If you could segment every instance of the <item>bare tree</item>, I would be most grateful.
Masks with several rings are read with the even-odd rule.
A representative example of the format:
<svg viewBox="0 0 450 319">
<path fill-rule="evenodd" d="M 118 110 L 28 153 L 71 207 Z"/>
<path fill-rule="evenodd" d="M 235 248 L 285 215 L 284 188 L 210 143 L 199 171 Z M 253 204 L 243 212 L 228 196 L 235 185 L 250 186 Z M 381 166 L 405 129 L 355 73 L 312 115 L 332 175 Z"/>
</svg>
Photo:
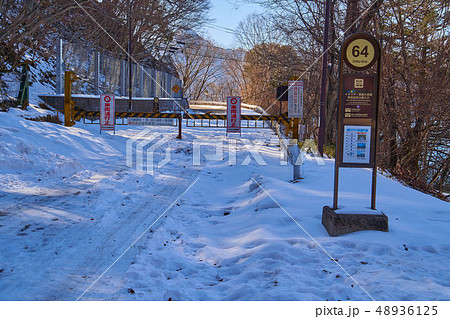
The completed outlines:
<svg viewBox="0 0 450 319">
<path fill-rule="evenodd" d="M 224 52 L 223 59 L 222 67 L 223 71 L 221 76 L 214 82 L 211 85 L 212 92 L 214 92 L 213 99 L 219 101 L 225 101 L 228 96 L 242 96 L 242 91 L 246 86 L 246 81 L 243 61 L 245 54 L 245 52 L 241 50 L 228 50 Z"/>
<path fill-rule="evenodd" d="M 273 19 L 269 16 L 265 16 L 257 14 L 252 14 L 244 20 L 239 23 L 236 29 L 236 37 L 238 42 L 242 49 L 250 50 L 261 44 L 268 43 L 280 43 L 282 35 L 273 23 Z"/>
<path fill-rule="evenodd" d="M 185 45 L 182 51 L 174 56 L 174 63 L 178 73 L 183 83 L 183 89 L 186 97 L 193 100 L 208 99 L 208 88 L 223 74 L 222 69 L 223 59 L 220 59 L 221 48 L 193 33 L 187 33 L 184 37 Z"/>
<path fill-rule="evenodd" d="M 359 0 L 331 0 L 330 40 L 328 82 L 326 125 L 326 143 L 330 144 L 334 143 L 335 137 L 338 84 L 337 79 L 338 73 L 337 66 L 340 45 L 345 37 L 355 32 L 371 32 L 381 41 L 383 51 L 381 129 L 380 159 L 381 167 L 414 187 L 429 191 L 449 191 L 450 125 L 448 101 L 449 89 L 447 85 L 449 76 L 449 37 L 450 3 L 445 0 L 434 1 L 412 0 L 405 1 L 393 0 L 375 0 L 370 2 Z M 318 0 L 254 0 L 272 11 L 268 18 L 274 19 L 273 25 L 283 34 L 281 43 L 290 44 L 295 48 L 303 61 L 310 64 L 309 68 L 313 81 L 310 91 L 317 92 L 314 86 L 319 88 L 320 70 L 318 66 L 323 38 L 324 3 Z M 314 126 L 318 120 L 314 112 L 305 120 Z M 317 107 L 319 106 L 318 95 L 314 94 Z"/>
<path fill-rule="evenodd" d="M 278 114 L 279 111 L 273 107 L 275 100 L 275 96 L 276 88 L 288 80 L 292 77 L 300 77 L 302 64 L 299 57 L 295 51 L 291 46 L 283 45 L 272 43 L 264 43 L 256 46 L 246 53 L 243 67 L 245 82 L 245 86 L 243 89 L 243 95 L 246 101 L 250 103 L 259 105 L 272 114 Z"/>
<path fill-rule="evenodd" d="M 0 84 L 2 84 L 2 74 L 17 72 L 19 67 L 31 64 L 41 59 L 47 59 L 51 54 L 52 45 L 57 37 L 63 37 L 80 45 L 89 46 L 98 50 L 106 50 L 111 54 L 124 57 L 125 53 L 121 48 L 126 48 L 129 38 L 128 22 L 131 21 L 132 31 L 132 52 L 135 59 L 142 61 L 163 56 L 167 43 L 171 42 L 177 32 L 199 26 L 205 19 L 205 12 L 209 7 L 209 0 L 179 0 L 175 1 L 145 0 L 131 0 L 130 8 L 127 1 L 119 0 L 105 0 L 100 2 L 87 0 L 68 1 L 64 0 L 0 0 Z"/>
<path fill-rule="evenodd" d="M 41 47 L 48 47 L 48 35 L 54 33 L 60 19 L 70 11 L 77 7 L 76 3 L 59 0 L 46 0 L 42 1 L 26 0 L 21 1 L 13 0 L 0 0 L 0 80 L 2 74 L 14 72 L 20 67 L 34 63 L 38 57 Z M 80 0 L 80 3 L 84 4 L 88 0 Z"/>
</svg>

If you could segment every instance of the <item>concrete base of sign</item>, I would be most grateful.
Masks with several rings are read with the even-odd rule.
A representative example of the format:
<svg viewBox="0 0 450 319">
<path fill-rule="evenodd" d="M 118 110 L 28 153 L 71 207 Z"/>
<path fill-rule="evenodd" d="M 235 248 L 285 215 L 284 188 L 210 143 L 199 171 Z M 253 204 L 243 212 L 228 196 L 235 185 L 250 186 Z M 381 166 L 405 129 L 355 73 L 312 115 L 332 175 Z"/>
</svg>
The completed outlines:
<svg viewBox="0 0 450 319">
<path fill-rule="evenodd" d="M 330 236 L 334 237 L 353 232 L 367 230 L 374 230 L 388 232 L 388 217 L 383 212 L 376 210 L 369 210 L 361 209 L 359 213 L 354 210 L 339 209 L 335 210 L 327 206 L 323 207 L 322 223 Z"/>
</svg>

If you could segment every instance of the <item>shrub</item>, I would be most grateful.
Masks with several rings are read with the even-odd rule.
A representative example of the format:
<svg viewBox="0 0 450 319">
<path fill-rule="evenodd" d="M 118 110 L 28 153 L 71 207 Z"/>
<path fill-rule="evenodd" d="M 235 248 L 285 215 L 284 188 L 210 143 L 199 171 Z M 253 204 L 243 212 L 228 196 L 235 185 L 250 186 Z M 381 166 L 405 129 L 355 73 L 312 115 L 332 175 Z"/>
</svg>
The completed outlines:
<svg viewBox="0 0 450 319">
<path fill-rule="evenodd" d="M 314 140 L 312 139 L 308 139 L 300 143 L 299 144 L 300 148 L 305 152 L 308 154 L 316 154 L 318 150 L 317 146 Z"/>
<path fill-rule="evenodd" d="M 41 102 L 38 104 L 39 108 L 46 110 L 51 110 L 51 111 L 55 110 L 45 103 Z"/>
<path fill-rule="evenodd" d="M 58 124 L 62 124 L 62 122 L 57 115 L 50 115 L 50 114 L 48 115 L 35 117 L 33 118 L 25 118 L 28 120 L 40 122 L 49 122 Z"/>
<path fill-rule="evenodd" d="M 335 145 L 324 145 L 324 155 L 326 155 L 330 158 L 335 158 Z"/>
<path fill-rule="evenodd" d="M 0 101 L 0 111 L 5 112 L 6 112 L 12 107 L 18 107 L 18 102 L 15 100 L 11 100 L 13 99 L 9 100 Z"/>
</svg>

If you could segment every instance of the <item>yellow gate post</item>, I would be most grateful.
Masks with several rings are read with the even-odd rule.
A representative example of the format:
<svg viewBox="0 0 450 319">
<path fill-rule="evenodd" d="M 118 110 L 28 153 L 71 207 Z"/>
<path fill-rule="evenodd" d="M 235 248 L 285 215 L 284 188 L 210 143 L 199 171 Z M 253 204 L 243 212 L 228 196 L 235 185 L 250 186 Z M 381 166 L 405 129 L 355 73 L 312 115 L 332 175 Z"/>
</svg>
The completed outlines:
<svg viewBox="0 0 450 319">
<path fill-rule="evenodd" d="M 65 79 L 64 102 L 64 125 L 68 127 L 75 125 L 75 122 L 73 118 L 74 112 L 74 103 L 71 98 L 71 94 L 72 84 L 75 80 L 79 79 L 75 74 L 73 71 L 65 71 Z"/>
</svg>

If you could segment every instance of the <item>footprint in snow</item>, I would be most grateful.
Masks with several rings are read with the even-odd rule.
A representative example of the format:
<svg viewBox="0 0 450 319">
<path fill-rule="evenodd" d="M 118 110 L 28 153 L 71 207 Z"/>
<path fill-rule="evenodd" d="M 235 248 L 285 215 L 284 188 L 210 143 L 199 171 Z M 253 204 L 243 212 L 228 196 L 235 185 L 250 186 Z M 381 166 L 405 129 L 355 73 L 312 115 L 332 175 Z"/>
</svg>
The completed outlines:
<svg viewBox="0 0 450 319">
<path fill-rule="evenodd" d="M 20 232 L 24 232 L 26 230 L 31 227 L 31 224 L 29 224 L 25 226 L 20 230 Z"/>
</svg>

